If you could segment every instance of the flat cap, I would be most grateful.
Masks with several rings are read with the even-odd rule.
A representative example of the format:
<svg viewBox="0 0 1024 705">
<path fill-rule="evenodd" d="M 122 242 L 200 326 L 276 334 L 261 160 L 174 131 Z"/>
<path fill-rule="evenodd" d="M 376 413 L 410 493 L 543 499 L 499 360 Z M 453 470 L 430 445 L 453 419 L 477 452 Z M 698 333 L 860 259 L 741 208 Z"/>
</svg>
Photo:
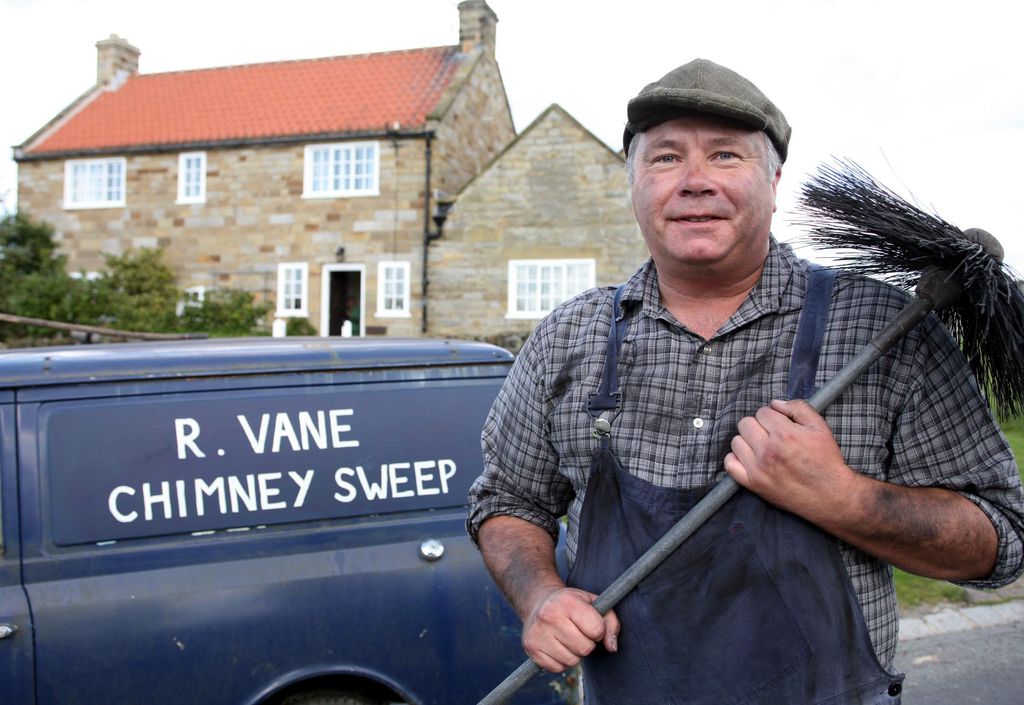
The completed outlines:
<svg viewBox="0 0 1024 705">
<path fill-rule="evenodd" d="M 675 69 L 657 81 L 646 86 L 627 105 L 627 124 L 622 142 L 626 153 L 633 136 L 688 111 L 714 114 L 733 119 L 765 132 L 776 148 L 783 162 L 787 159 L 788 145 L 792 130 L 782 112 L 750 81 L 729 69 L 704 59 L 696 59 Z"/>
</svg>

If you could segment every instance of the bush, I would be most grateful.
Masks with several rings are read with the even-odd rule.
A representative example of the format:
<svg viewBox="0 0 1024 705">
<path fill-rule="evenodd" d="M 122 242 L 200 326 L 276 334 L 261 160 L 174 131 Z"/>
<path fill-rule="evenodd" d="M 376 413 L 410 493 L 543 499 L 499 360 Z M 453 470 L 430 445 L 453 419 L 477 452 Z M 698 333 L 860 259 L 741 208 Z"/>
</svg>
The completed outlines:
<svg viewBox="0 0 1024 705">
<path fill-rule="evenodd" d="M 17 315 L 54 321 L 102 326 L 127 331 L 154 332 L 204 332 L 213 336 L 229 336 L 265 334 L 264 322 L 271 305 L 254 303 L 252 294 L 243 291 L 224 289 L 209 292 L 199 306 L 186 304 L 180 317 L 175 310 L 186 294 L 176 287 L 174 273 L 164 261 L 162 250 L 146 249 L 106 258 L 106 270 L 96 279 L 72 278 L 65 272 L 66 258 L 58 254 L 51 227 L 19 213 L 0 218 L 0 311 Z M 0 323 L 0 340 L 26 339 L 23 344 L 66 335 L 50 328 Z"/>
<path fill-rule="evenodd" d="M 306 318 L 295 317 L 287 319 L 286 328 L 286 335 L 290 337 L 295 336 L 313 336 L 317 335 L 317 331 Z"/>
<path fill-rule="evenodd" d="M 162 250 L 145 249 L 120 255 L 106 257 L 107 270 L 94 282 L 96 302 L 101 313 L 98 324 L 122 330 L 153 332 L 173 332 L 177 330 L 176 304 L 182 293 L 175 287 L 173 271 L 162 261 Z"/>
<path fill-rule="evenodd" d="M 51 320 L 78 323 L 90 323 L 98 318 L 99 312 L 95 304 L 94 293 L 91 283 L 66 276 L 41 273 L 33 273 L 19 277 L 17 288 L 9 293 L 3 306 L 3 310 L 23 316 Z"/>
<path fill-rule="evenodd" d="M 176 310 L 185 293 L 175 287 L 173 271 L 162 261 L 162 250 L 141 250 L 123 256 L 106 258 L 109 272 L 98 280 L 98 299 L 103 303 L 107 319 L 106 324 L 117 329 L 156 332 L 199 332 L 214 336 L 238 336 L 262 333 L 262 323 L 270 308 L 270 304 L 255 304 L 251 293 L 232 289 L 217 289 L 207 292 L 202 302 L 185 304 L 179 317 Z"/>
<path fill-rule="evenodd" d="M 241 290 L 225 289 L 207 291 L 202 302 L 185 306 L 180 319 L 180 327 L 183 332 L 204 332 L 209 335 L 218 337 L 266 334 L 263 323 L 272 306 L 268 303 L 258 304 L 254 303 L 252 294 Z"/>
</svg>

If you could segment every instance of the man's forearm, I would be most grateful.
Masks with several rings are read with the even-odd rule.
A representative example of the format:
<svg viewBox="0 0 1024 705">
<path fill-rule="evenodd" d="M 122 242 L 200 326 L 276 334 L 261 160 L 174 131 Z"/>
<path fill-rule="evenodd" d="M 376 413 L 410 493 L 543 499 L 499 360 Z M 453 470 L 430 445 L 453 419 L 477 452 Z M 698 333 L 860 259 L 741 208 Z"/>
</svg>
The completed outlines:
<svg viewBox="0 0 1024 705">
<path fill-rule="evenodd" d="M 990 520 L 977 506 L 958 493 L 940 488 L 917 488 L 894 485 L 858 475 L 855 489 L 848 498 L 848 512 L 822 518 L 815 523 L 846 542 L 882 560 L 913 573 L 937 579 L 956 580 L 984 578 L 993 572 L 997 556 L 998 537 Z"/>
<path fill-rule="evenodd" d="M 886 562 L 927 577 L 954 580 L 985 578 L 993 572 L 998 552 L 998 535 L 987 515 L 967 498 L 953 491 L 936 487 L 911 487 L 892 484 L 861 475 L 847 465 L 831 431 L 819 413 L 802 400 L 775 401 L 740 421 L 724 469 L 741 485 L 767 501 L 804 518 L 851 545 Z"/>
<path fill-rule="evenodd" d="M 497 516 L 487 520 L 481 525 L 478 535 L 478 541 L 485 564 L 499 587 L 524 622 L 540 597 L 565 586 L 558 572 L 555 557 L 555 545 L 547 531 L 527 521 L 515 517 Z"/>
</svg>

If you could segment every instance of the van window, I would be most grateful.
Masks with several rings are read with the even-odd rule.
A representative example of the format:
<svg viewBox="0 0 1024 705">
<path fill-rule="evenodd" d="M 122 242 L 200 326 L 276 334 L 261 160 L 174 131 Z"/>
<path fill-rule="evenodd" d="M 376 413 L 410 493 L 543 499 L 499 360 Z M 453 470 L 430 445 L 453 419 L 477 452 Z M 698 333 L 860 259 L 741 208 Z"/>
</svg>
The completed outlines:
<svg viewBox="0 0 1024 705">
<path fill-rule="evenodd" d="M 501 380 L 446 381 L 445 385 L 407 382 L 248 390 L 65 401 L 44 404 L 39 413 L 41 459 L 53 542 L 63 545 L 460 506 L 465 503 L 469 485 L 480 472 L 479 428 Z"/>
</svg>

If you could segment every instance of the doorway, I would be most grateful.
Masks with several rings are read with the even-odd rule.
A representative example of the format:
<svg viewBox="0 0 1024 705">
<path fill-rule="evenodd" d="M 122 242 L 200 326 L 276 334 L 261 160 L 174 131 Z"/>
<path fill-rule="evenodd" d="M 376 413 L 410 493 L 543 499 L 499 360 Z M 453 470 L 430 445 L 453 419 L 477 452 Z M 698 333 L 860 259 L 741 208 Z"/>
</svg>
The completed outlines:
<svg viewBox="0 0 1024 705">
<path fill-rule="evenodd" d="M 365 266 L 349 264 L 325 264 L 322 270 L 320 335 L 350 337 L 361 337 L 364 331 L 365 309 Z"/>
</svg>

